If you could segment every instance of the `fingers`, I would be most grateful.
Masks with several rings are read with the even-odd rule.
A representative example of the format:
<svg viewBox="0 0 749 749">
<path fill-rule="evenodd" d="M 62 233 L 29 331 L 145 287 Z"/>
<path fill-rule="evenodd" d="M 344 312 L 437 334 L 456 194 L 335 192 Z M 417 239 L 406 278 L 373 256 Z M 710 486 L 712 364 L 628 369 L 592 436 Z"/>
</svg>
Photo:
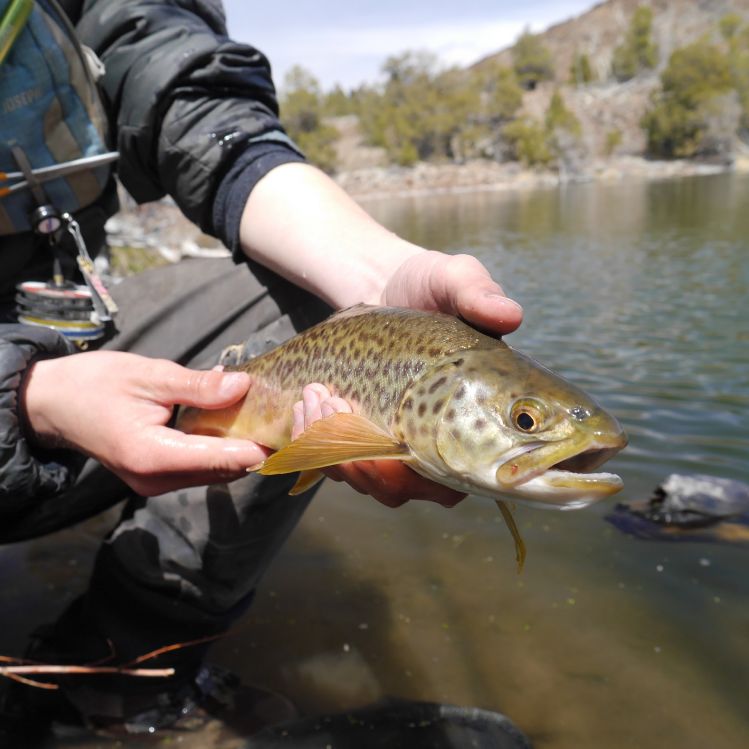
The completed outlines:
<svg viewBox="0 0 749 749">
<path fill-rule="evenodd" d="M 372 496 L 381 503 L 393 508 L 398 507 L 412 499 L 431 500 L 450 508 L 463 499 L 464 495 L 421 477 L 401 462 L 392 460 L 375 461 L 357 461 L 334 466 L 325 470 L 326 475 L 333 480 L 346 482 L 359 493 Z M 293 406 L 292 440 L 296 438 L 316 420 L 330 416 L 335 413 L 351 413 L 352 409 L 349 403 L 339 397 L 332 397 L 329 390 L 322 384 L 315 383 L 304 387 L 302 399 Z"/>
<path fill-rule="evenodd" d="M 523 312 L 522 307 L 516 302 L 506 297 L 500 285 L 492 279 L 487 269 L 474 257 L 467 255 L 456 255 L 446 259 L 439 275 L 432 281 L 435 288 L 437 301 L 442 309 L 450 310 L 476 326 L 500 334 L 510 333 L 522 323 Z"/>
<path fill-rule="evenodd" d="M 293 419 L 292 426 L 292 440 L 300 436 L 302 432 L 314 422 L 338 412 L 345 413 L 352 413 L 351 407 L 343 398 L 333 397 L 328 389 L 320 383 L 315 383 L 305 386 L 302 395 L 302 401 L 298 401 L 293 407 L 292 412 Z"/>
<path fill-rule="evenodd" d="M 222 408 L 234 403 L 246 394 L 250 385 L 250 378 L 245 372 L 225 372 L 216 368 L 208 371 L 191 370 L 168 361 L 154 360 L 146 376 L 154 397 L 173 403 L 207 409 Z"/>
<path fill-rule="evenodd" d="M 500 285 L 494 281 L 486 267 L 474 257 L 466 254 L 452 255 L 436 252 L 426 251 L 411 257 L 402 264 L 389 280 L 382 294 L 382 302 L 387 305 L 412 307 L 418 309 L 439 311 L 458 316 L 477 327 L 500 335 L 513 331 L 521 324 L 523 314 L 522 308 L 514 301 L 506 297 Z"/>
<path fill-rule="evenodd" d="M 431 481 L 417 474 L 401 462 L 389 460 L 361 461 L 341 465 L 329 470 L 334 471 L 338 479 L 345 481 L 360 493 L 369 495 L 388 507 L 396 508 L 411 500 L 423 500 L 435 502 L 446 507 L 452 507 L 462 500 L 465 495 Z"/>
<path fill-rule="evenodd" d="M 251 441 L 185 434 L 165 427 L 152 427 L 136 447 L 124 448 L 114 469 L 136 492 L 145 495 L 161 493 L 184 486 L 201 485 L 233 480 L 246 475 L 247 468 L 264 460 L 271 451 Z"/>
</svg>

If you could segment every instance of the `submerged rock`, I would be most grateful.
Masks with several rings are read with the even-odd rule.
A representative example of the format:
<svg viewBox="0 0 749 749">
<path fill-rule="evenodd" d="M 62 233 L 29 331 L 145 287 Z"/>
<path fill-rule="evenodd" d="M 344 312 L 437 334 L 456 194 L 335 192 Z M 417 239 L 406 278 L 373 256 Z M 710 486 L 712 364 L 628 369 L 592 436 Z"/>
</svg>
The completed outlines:
<svg viewBox="0 0 749 749">
<path fill-rule="evenodd" d="M 689 475 L 671 474 L 656 489 L 648 500 L 617 504 L 613 511 L 605 519 L 620 530 L 640 538 L 656 540 L 682 540 L 722 542 L 749 545 L 749 484 L 735 480 L 696 474 Z"/>
</svg>

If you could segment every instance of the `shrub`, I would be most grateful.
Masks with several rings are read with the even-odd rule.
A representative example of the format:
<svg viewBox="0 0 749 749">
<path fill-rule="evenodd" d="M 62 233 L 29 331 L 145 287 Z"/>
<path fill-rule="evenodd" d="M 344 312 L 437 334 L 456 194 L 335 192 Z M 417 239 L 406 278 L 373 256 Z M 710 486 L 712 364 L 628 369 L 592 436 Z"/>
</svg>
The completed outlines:
<svg viewBox="0 0 749 749">
<path fill-rule="evenodd" d="M 456 69 L 437 72 L 435 57 L 421 53 L 408 52 L 387 59 L 383 69 L 387 79 L 381 92 L 370 90 L 367 95 L 359 97 L 359 113 L 363 130 L 372 144 L 384 147 L 391 158 L 401 165 L 409 165 L 418 160 L 453 157 L 453 145 L 459 138 L 461 131 L 473 122 L 480 109 L 480 91 L 470 81 L 466 74 Z"/>
<path fill-rule="evenodd" d="M 570 68 L 570 81 L 577 86 L 588 84 L 595 80 L 595 76 L 592 69 L 589 58 L 587 54 L 577 54 L 574 58 Z"/>
<path fill-rule="evenodd" d="M 655 68 L 658 60 L 658 53 L 657 46 L 652 39 L 652 9 L 647 6 L 638 6 L 633 15 L 624 42 L 614 50 L 612 62 L 612 72 L 615 78 L 621 82 L 631 79 L 643 70 Z"/>
<path fill-rule="evenodd" d="M 285 75 L 280 102 L 282 121 L 289 134 L 311 162 L 328 172 L 334 171 L 336 158 L 334 144 L 338 136 L 337 130 L 324 122 L 322 116 L 322 98 L 318 81 L 312 74 L 299 66 L 295 66 Z"/>
<path fill-rule="evenodd" d="M 613 129 L 607 132 L 604 147 L 605 156 L 611 156 L 621 144 L 623 138 L 621 130 L 617 129 Z"/>
<path fill-rule="evenodd" d="M 559 91 L 555 91 L 552 96 L 545 117 L 546 130 L 551 133 L 558 129 L 566 130 L 573 135 L 580 136 L 581 132 L 581 125 L 575 114 L 567 108 Z"/>
<path fill-rule="evenodd" d="M 513 67 L 520 85 L 527 90 L 533 90 L 540 81 L 553 79 L 553 64 L 550 52 L 538 36 L 525 31 L 518 39 L 512 49 Z"/>
<path fill-rule="evenodd" d="M 539 123 L 533 120 L 521 118 L 508 123 L 502 130 L 503 135 L 510 145 L 512 150 L 512 155 L 527 166 L 548 166 L 553 160 L 553 155 L 549 147 L 545 128 Z"/>
<path fill-rule="evenodd" d="M 668 158 L 690 157 L 699 155 L 710 149 L 704 138 L 712 126 L 711 122 L 718 118 L 724 120 L 731 113 L 720 109 L 733 106 L 725 96 L 733 86 L 731 72 L 727 56 L 716 46 L 703 39 L 674 52 L 661 76 L 661 90 L 654 95 L 651 108 L 644 116 L 641 123 L 647 132 L 648 150 L 652 155 Z M 721 130 L 725 130 L 725 125 L 721 125 Z"/>
</svg>

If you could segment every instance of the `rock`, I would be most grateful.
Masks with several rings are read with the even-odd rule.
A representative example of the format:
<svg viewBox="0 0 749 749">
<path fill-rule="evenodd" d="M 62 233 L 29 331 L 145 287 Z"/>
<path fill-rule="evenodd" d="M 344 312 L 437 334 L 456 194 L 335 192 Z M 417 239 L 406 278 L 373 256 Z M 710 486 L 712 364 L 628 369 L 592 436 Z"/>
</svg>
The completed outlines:
<svg viewBox="0 0 749 749">
<path fill-rule="evenodd" d="M 617 504 L 613 512 L 605 518 L 621 531 L 641 538 L 659 540 L 687 540 L 710 541 L 749 544 L 749 484 L 736 480 L 697 474 L 671 474 L 656 488 L 652 497 L 644 501 Z"/>
</svg>

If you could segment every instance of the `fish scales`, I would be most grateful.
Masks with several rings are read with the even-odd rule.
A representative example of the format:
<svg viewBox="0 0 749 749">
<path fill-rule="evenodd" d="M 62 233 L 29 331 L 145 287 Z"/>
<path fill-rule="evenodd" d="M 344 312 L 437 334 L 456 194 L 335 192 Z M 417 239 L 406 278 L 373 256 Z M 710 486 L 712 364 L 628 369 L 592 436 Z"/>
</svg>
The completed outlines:
<svg viewBox="0 0 749 749">
<path fill-rule="evenodd" d="M 256 439 L 271 447 L 277 448 L 289 440 L 291 427 L 291 405 L 300 399 L 303 387 L 313 381 L 327 385 L 332 394 L 347 399 L 355 412 L 364 414 L 380 427 L 389 428 L 405 389 L 427 366 L 459 351 L 497 346 L 498 341 L 473 330 L 455 318 L 425 314 L 415 310 L 359 307 L 338 314 L 270 351 L 240 365 L 226 367 L 226 371 L 243 371 L 251 376 L 252 387 L 241 409 L 230 409 L 206 414 L 201 431 L 229 436 L 258 435 Z M 236 417 L 231 425 L 222 429 L 210 424 L 212 415 L 218 424 L 230 410 L 235 411 Z"/>
</svg>

